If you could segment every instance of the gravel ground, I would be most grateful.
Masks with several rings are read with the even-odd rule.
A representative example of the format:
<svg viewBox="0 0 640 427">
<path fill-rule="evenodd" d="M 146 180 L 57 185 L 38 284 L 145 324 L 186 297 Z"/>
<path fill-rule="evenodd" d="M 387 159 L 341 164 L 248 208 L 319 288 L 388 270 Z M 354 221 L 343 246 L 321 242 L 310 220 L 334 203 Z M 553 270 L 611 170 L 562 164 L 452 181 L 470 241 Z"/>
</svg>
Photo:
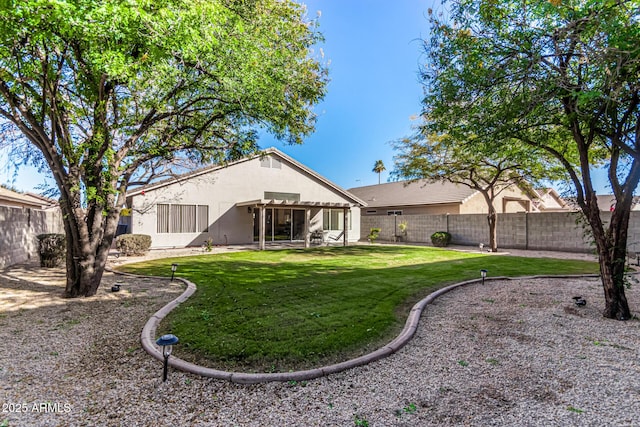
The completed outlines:
<svg viewBox="0 0 640 427">
<path fill-rule="evenodd" d="M 143 325 L 154 312 L 181 293 L 182 286 L 164 281 L 124 278 L 106 274 L 98 296 L 89 299 L 61 300 L 64 272 L 27 266 L 16 266 L 0 272 L 0 426 L 464 426 L 640 426 L 640 322 L 637 317 L 627 323 L 604 319 L 600 313 L 604 303 L 598 279 L 540 279 L 491 282 L 459 288 L 439 298 L 424 311 L 416 337 L 405 347 L 388 358 L 366 366 L 303 383 L 276 383 L 244 386 L 170 370 L 168 382 L 161 382 L 161 364 L 142 351 L 138 338 Z M 640 284 L 626 291 L 633 314 L 640 315 Z M 585 307 L 576 307 L 571 297 L 580 295 L 588 301 Z M 123 291 L 114 294 L 108 290 L 115 281 L 123 283 Z"/>
</svg>

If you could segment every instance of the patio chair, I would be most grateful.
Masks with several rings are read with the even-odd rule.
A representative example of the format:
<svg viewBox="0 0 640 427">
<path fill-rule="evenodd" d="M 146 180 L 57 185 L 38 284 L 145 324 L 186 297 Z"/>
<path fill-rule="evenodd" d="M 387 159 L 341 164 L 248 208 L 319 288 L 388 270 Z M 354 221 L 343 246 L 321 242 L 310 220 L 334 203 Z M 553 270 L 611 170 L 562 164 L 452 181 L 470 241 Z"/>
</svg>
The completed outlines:
<svg viewBox="0 0 640 427">
<path fill-rule="evenodd" d="M 338 236 L 333 236 L 329 235 L 330 238 L 335 241 L 339 241 L 344 235 L 344 230 L 337 235 Z"/>
<path fill-rule="evenodd" d="M 316 230 L 312 232 L 311 233 L 310 237 L 311 243 L 315 243 L 322 244 L 324 243 L 324 234 L 322 230 Z"/>
</svg>

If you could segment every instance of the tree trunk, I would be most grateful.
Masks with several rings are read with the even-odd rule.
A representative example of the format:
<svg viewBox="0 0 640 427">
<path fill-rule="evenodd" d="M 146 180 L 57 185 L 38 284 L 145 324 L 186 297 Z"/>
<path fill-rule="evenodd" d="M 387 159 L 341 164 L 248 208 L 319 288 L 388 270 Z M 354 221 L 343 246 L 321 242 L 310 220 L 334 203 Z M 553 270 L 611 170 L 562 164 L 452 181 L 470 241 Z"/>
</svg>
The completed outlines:
<svg viewBox="0 0 640 427">
<path fill-rule="evenodd" d="M 491 209 L 489 214 L 487 217 L 489 228 L 489 241 L 490 247 L 492 252 L 497 252 L 497 214 L 495 210 Z"/>
<path fill-rule="evenodd" d="M 622 320 L 627 320 L 631 318 L 631 315 L 624 289 L 624 274 L 622 274 L 622 279 L 618 278 L 620 275 L 617 270 L 624 271 L 624 261 L 622 264 L 622 269 L 618 267 L 619 262 L 600 258 L 601 278 L 604 290 L 605 302 L 605 307 L 603 311 L 603 316 L 607 318 Z M 609 267 L 613 265 L 613 269 Z"/>
<path fill-rule="evenodd" d="M 79 210 L 69 209 L 68 203 L 61 202 L 61 208 L 66 219 L 64 220 L 67 245 L 67 260 L 66 264 L 67 278 L 64 296 L 68 298 L 83 297 L 89 297 L 95 295 L 100 285 L 106 265 L 109 250 L 115 234 L 119 215 L 116 209 L 110 209 L 108 214 L 102 218 L 99 233 L 90 234 L 87 222 L 83 216 L 78 215 Z"/>
<path fill-rule="evenodd" d="M 590 224 L 598 253 L 601 277 L 605 300 L 604 317 L 619 320 L 630 320 L 631 315 L 625 293 L 625 270 L 627 235 L 627 230 L 630 213 L 630 209 L 617 209 L 613 211 L 608 231 L 605 233 L 599 209 L 595 204 L 588 204 L 583 209 Z"/>
</svg>

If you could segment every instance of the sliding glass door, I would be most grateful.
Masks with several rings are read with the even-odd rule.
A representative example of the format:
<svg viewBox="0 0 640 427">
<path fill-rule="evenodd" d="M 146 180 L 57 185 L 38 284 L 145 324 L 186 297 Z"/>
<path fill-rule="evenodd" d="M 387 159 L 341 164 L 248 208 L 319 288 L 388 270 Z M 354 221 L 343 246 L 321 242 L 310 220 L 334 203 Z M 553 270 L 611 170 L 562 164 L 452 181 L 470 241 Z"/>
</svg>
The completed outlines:
<svg viewBox="0 0 640 427">
<path fill-rule="evenodd" d="M 293 241 L 304 240 L 305 218 L 305 211 L 300 209 L 278 208 L 267 208 L 265 211 L 265 241 Z M 259 241 L 260 210 L 254 209 L 254 241 Z"/>
</svg>

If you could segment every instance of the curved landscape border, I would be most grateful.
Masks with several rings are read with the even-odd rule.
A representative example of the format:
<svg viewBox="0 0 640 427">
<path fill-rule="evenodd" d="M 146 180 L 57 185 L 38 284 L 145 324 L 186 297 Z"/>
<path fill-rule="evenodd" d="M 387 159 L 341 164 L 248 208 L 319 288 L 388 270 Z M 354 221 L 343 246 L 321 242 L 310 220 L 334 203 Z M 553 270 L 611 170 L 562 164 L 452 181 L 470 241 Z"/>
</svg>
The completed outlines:
<svg viewBox="0 0 640 427">
<path fill-rule="evenodd" d="M 423 310 L 438 297 L 454 289 L 471 284 L 481 283 L 482 279 L 474 279 L 453 284 L 435 291 L 414 305 L 410 311 L 404 327 L 398 336 L 386 345 L 368 354 L 339 363 L 308 370 L 279 373 L 247 373 L 223 371 L 205 367 L 191 363 L 176 357 L 170 357 L 167 364 L 179 370 L 207 377 L 230 381 L 241 384 L 251 384 L 271 382 L 301 381 L 313 379 L 344 371 L 382 359 L 394 353 L 407 344 L 416 332 Z M 165 316 L 180 304 L 188 299 L 196 291 L 196 285 L 188 280 L 180 278 L 175 278 L 188 286 L 183 293 L 156 312 L 146 323 L 141 334 L 141 343 L 146 352 L 160 361 L 164 361 L 162 351 L 155 343 L 156 330 L 159 323 Z M 543 275 L 516 277 L 514 278 L 505 276 L 485 278 L 485 282 L 503 280 L 527 280 L 549 278 L 567 278 L 600 277 L 597 273 L 586 275 Z M 114 273 L 131 276 L 135 275 L 113 271 Z M 148 278 L 150 276 L 137 276 Z M 166 276 L 160 279 L 166 280 Z"/>
</svg>

